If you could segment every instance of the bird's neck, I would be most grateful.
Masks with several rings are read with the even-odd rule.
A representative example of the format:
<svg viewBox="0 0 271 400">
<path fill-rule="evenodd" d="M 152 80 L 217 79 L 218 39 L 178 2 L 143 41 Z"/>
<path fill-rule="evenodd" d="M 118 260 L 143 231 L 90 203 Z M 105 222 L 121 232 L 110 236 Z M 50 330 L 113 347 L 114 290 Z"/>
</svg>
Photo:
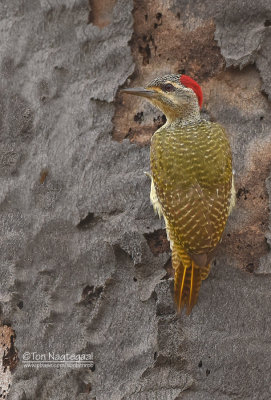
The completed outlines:
<svg viewBox="0 0 271 400">
<path fill-rule="evenodd" d="M 166 110 L 165 114 L 167 119 L 166 125 L 167 127 L 171 127 L 184 126 L 192 124 L 199 123 L 201 119 L 199 107 L 191 105 L 191 107 L 181 108 L 183 109 Z"/>
</svg>

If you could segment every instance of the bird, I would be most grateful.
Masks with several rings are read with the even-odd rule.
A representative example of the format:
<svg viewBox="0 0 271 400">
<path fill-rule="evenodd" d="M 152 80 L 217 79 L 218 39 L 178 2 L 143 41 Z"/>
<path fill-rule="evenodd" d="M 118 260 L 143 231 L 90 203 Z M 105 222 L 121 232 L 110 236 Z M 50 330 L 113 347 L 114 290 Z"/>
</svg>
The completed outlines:
<svg viewBox="0 0 271 400">
<path fill-rule="evenodd" d="M 163 216 L 172 254 L 172 264 L 174 271 L 174 297 L 178 313 L 186 308 L 186 314 L 190 314 L 198 299 L 201 282 L 207 278 L 209 273 L 213 254 L 220 241 L 228 218 L 235 203 L 235 193 L 232 163 L 232 154 L 228 136 L 223 126 L 218 123 L 208 121 L 202 118 L 200 112 L 203 101 L 203 94 L 200 85 L 189 76 L 182 74 L 168 74 L 154 79 L 144 87 L 122 89 L 123 93 L 140 96 L 148 100 L 163 112 L 166 117 L 166 122 L 153 135 L 151 139 L 150 152 L 151 186 L 150 197 L 154 210 L 159 216 Z"/>
</svg>

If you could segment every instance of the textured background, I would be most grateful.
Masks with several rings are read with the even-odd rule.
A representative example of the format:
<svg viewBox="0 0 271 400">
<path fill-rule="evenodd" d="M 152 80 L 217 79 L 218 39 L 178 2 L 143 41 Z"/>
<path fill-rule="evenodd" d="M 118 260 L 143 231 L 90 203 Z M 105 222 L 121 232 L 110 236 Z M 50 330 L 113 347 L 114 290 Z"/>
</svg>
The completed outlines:
<svg viewBox="0 0 271 400">
<path fill-rule="evenodd" d="M 83 400 L 221 400 L 235 399 L 266 400 L 271 399 L 271 319 L 270 302 L 271 269 L 269 203 L 271 191 L 271 5 L 269 0 L 193 0 L 1 0 L 0 7 L 0 240 L 1 359 L 5 351 L 0 379 L 4 399 L 10 385 L 9 400 Z M 189 74 L 201 83 L 204 91 L 204 116 L 226 126 L 232 146 L 236 175 L 237 205 L 229 221 L 225 235 L 208 280 L 203 282 L 198 303 L 189 317 L 176 315 L 172 299 L 172 275 L 169 250 L 163 223 L 155 216 L 149 203 L 150 182 L 143 172 L 149 170 L 149 144 L 151 135 L 163 120 L 163 116 L 144 101 L 119 95 L 119 87 L 142 85 L 154 77 L 168 72 Z M 25 351 L 94 353 L 95 369 L 23 369 L 21 356 Z"/>
</svg>

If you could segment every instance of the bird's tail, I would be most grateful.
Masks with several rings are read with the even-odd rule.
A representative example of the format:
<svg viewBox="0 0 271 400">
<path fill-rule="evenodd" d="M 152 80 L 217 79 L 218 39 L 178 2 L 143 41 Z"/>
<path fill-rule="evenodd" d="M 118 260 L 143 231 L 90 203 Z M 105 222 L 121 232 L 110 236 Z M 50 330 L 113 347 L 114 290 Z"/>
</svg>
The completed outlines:
<svg viewBox="0 0 271 400">
<path fill-rule="evenodd" d="M 210 263 L 205 267 L 199 267 L 190 257 L 184 250 L 177 247 L 173 244 L 172 255 L 172 264 L 175 271 L 174 282 L 174 296 L 177 307 L 179 312 L 183 307 L 186 307 L 187 312 L 188 316 L 197 301 L 202 279 L 203 280 L 206 279 L 209 273 L 210 267 Z"/>
</svg>

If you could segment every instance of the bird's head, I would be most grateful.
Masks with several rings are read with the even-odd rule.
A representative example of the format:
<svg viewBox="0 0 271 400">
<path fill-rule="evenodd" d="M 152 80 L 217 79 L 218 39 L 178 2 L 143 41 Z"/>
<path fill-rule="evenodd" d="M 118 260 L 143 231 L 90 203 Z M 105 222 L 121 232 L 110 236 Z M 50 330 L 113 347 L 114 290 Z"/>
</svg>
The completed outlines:
<svg viewBox="0 0 271 400">
<path fill-rule="evenodd" d="M 131 88 L 123 89 L 122 92 L 144 97 L 150 101 L 165 114 L 169 123 L 177 121 L 192 121 L 200 119 L 200 108 L 203 100 L 202 91 L 198 83 L 188 76 L 184 75 L 171 74 L 160 77 L 153 80 L 145 87 L 139 88 Z"/>
</svg>

